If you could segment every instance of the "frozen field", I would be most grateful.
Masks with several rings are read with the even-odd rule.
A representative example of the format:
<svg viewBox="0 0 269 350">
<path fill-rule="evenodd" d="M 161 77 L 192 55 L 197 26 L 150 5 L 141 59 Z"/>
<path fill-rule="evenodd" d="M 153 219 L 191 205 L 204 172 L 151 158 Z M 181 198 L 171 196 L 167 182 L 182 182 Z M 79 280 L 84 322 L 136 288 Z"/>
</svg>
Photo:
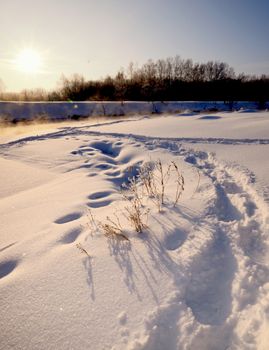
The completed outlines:
<svg viewBox="0 0 269 350">
<path fill-rule="evenodd" d="M 212 350 L 268 350 L 269 343 L 269 112 L 239 112 L 206 114 L 185 113 L 155 117 L 139 116 L 118 120 L 89 121 L 5 129 L 0 135 L 0 349 L 83 349 Z M 176 206 L 174 206 L 178 179 L 174 167 L 166 184 L 164 203 L 160 211 L 152 197 L 148 197 L 138 175 L 145 164 L 162 161 L 164 171 L 175 163 L 184 177 L 184 190 Z M 131 203 L 130 194 L 122 196 L 122 188 L 134 175 L 137 179 L 137 183 L 145 225 L 142 233 L 136 233 L 129 220 L 126 209 Z M 110 220 L 120 224 L 123 235 L 106 236 L 102 228 Z"/>
</svg>

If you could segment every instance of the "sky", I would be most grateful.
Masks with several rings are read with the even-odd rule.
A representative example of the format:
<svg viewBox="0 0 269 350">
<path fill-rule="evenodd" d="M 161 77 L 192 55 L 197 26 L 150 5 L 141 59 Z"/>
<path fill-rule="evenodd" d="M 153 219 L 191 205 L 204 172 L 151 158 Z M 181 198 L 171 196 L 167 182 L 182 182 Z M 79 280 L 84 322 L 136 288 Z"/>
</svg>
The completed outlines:
<svg viewBox="0 0 269 350">
<path fill-rule="evenodd" d="M 23 89 L 42 88 L 49 90 L 56 88 L 61 76 L 70 76 L 75 73 L 81 74 L 87 79 L 97 79 L 115 74 L 121 67 L 126 68 L 131 61 L 141 65 L 149 59 L 156 59 L 179 55 L 183 58 L 191 58 L 197 62 L 216 60 L 226 62 L 235 69 L 236 73 L 244 72 L 248 74 L 269 74 L 269 23 L 268 19 L 269 9 L 269 0 L 263 0 L 96 0 L 0 0 L 0 89 L 7 91 L 19 91 Z"/>
</svg>

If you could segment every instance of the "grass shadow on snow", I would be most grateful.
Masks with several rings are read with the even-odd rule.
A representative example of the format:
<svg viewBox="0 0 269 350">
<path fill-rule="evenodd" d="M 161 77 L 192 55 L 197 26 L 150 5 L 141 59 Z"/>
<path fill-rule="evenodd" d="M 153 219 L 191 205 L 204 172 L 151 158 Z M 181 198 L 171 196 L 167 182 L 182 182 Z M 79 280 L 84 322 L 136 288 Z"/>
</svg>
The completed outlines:
<svg viewBox="0 0 269 350">
<path fill-rule="evenodd" d="M 162 242 L 157 238 L 153 232 L 146 232 L 139 235 L 135 241 L 131 244 L 131 242 L 112 237 L 108 239 L 108 245 L 110 254 L 115 260 L 123 274 L 124 278 L 123 279 L 130 293 L 135 293 L 139 301 L 142 301 L 142 294 L 139 289 L 141 285 L 141 291 L 144 292 L 146 284 L 148 290 L 157 304 L 159 302 L 156 290 L 158 290 L 159 284 L 159 272 L 172 276 L 177 271 L 175 262 L 170 258 Z M 144 283 L 142 283 L 140 276 L 142 276 Z"/>
<path fill-rule="evenodd" d="M 95 300 L 95 293 L 94 282 L 93 278 L 91 257 L 87 257 L 83 259 L 83 263 L 84 267 L 87 272 L 87 282 L 89 286 L 90 292 L 90 296 L 93 301 Z"/>
</svg>

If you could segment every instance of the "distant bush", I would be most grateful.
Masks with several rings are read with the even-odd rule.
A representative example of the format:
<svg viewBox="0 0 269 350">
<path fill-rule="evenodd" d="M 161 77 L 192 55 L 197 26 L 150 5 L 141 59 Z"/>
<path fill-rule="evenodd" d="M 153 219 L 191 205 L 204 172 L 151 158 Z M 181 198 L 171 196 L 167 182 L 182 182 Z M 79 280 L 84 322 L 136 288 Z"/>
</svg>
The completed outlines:
<svg viewBox="0 0 269 350">
<path fill-rule="evenodd" d="M 257 101 L 259 107 L 264 107 L 264 103 L 269 100 L 269 76 L 263 75 L 259 77 L 246 75 L 243 73 L 236 75 L 233 68 L 226 63 L 215 61 L 209 61 L 205 63 L 194 62 L 190 59 L 183 59 L 179 56 L 156 60 L 157 61 L 149 60 L 140 67 L 131 62 L 126 70 L 120 69 L 114 77 L 108 76 L 106 78 L 95 81 L 87 80 L 82 76 L 78 74 L 74 74 L 69 78 L 62 76 L 59 82 L 57 89 L 48 93 L 41 89 L 29 90 L 25 90 L 20 93 L 1 93 L 2 100 L 34 101 L 43 101 L 45 100 L 54 101 L 58 100 L 63 101 L 73 100 L 71 101 L 109 101 L 122 101 L 126 100 L 151 101 L 181 101 L 185 100 L 224 101 L 230 101 L 232 106 L 233 101 Z"/>
<path fill-rule="evenodd" d="M 116 74 L 114 78 L 109 76 L 102 80 L 96 81 L 87 81 L 81 76 L 76 74 L 68 78 L 62 77 L 60 82 L 59 89 L 50 95 L 65 100 L 92 100 L 107 101 L 142 100 L 150 101 L 189 100 L 228 101 L 230 102 L 242 100 L 249 101 L 257 101 L 261 107 L 264 101 L 269 100 L 269 76 L 263 75 L 259 77 L 242 74 L 236 75 L 233 68 L 226 63 L 209 61 L 206 63 L 196 63 L 189 59 L 182 59 L 178 56 L 172 58 L 162 59 L 155 61 L 149 60 L 139 68 L 131 62 L 126 70 L 122 69 Z"/>
<path fill-rule="evenodd" d="M 0 100 L 5 101 L 37 101 L 35 102 L 42 101 L 48 101 L 50 100 L 49 95 L 50 94 L 46 92 L 46 90 L 39 88 L 35 89 L 25 89 L 20 92 L 2 92 L 0 95 Z"/>
</svg>

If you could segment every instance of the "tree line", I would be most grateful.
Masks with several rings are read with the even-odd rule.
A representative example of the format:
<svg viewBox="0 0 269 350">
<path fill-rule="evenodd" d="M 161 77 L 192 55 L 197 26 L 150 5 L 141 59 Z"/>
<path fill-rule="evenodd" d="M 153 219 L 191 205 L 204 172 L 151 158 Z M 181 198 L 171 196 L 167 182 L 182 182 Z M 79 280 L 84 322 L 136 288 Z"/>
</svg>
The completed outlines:
<svg viewBox="0 0 269 350">
<path fill-rule="evenodd" d="M 107 76 L 106 78 L 98 80 L 87 80 L 79 74 L 75 74 L 70 77 L 62 76 L 58 84 L 58 88 L 48 92 L 41 89 L 29 90 L 24 90 L 19 94 L 11 94 L 8 96 L 2 93 L 2 99 L 8 97 L 12 100 L 34 101 L 36 100 L 47 101 L 122 101 L 126 100 L 135 101 L 170 101 L 174 100 L 181 101 L 185 100 L 236 101 L 257 101 L 262 105 L 264 102 L 269 100 L 269 75 L 253 76 L 247 75 L 243 73 L 236 75 L 234 69 L 224 62 L 213 61 L 209 61 L 205 63 L 197 63 L 190 59 L 183 59 L 179 56 L 156 60 L 148 60 L 144 65 L 140 66 L 131 62 L 126 69 L 120 69 L 115 76 Z"/>
</svg>

